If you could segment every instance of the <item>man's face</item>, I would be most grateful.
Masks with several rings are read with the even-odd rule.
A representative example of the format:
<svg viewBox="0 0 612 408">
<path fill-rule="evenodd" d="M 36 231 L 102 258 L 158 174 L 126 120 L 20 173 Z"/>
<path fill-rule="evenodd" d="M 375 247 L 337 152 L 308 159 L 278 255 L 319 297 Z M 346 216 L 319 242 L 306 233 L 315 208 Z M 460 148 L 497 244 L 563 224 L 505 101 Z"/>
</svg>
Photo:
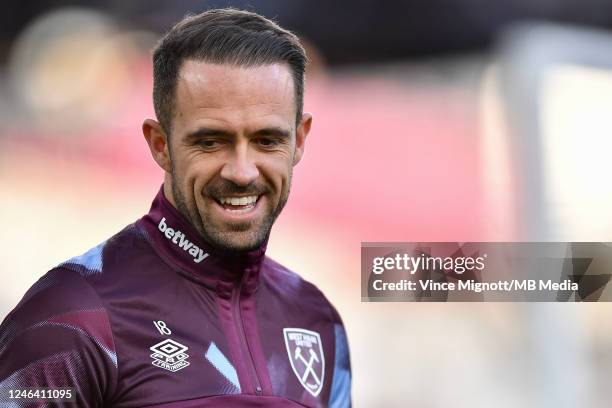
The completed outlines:
<svg viewBox="0 0 612 408">
<path fill-rule="evenodd" d="M 164 182 L 171 183 L 171 201 L 192 223 L 208 242 L 219 248 L 233 250 L 248 250 L 260 246 L 268 236 L 273 223 L 285 204 L 289 194 L 293 167 L 301 158 L 305 138 L 310 126 L 310 116 L 306 114 L 296 129 L 296 109 L 293 81 L 289 67 L 283 64 L 275 64 L 252 67 L 239 67 L 188 60 L 182 65 L 177 84 L 174 114 L 169 145 L 171 171 Z"/>
</svg>

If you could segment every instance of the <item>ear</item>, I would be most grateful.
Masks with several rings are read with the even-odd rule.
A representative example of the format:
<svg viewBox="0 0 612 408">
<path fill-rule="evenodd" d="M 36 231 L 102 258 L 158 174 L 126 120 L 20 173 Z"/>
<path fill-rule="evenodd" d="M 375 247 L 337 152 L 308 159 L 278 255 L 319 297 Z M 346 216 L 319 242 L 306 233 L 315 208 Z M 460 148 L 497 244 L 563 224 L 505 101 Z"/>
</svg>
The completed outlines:
<svg viewBox="0 0 612 408">
<path fill-rule="evenodd" d="M 143 122 L 142 131 L 148 145 L 153 158 L 160 167 L 167 172 L 171 174 L 171 163 L 169 151 L 168 139 L 166 134 L 158 122 L 152 119 L 147 119 Z"/>
<path fill-rule="evenodd" d="M 308 113 L 304 113 L 298 126 L 296 130 L 296 147 L 293 159 L 293 166 L 297 165 L 301 159 L 304 153 L 305 143 L 307 137 L 310 131 L 311 126 L 312 122 L 312 114 Z"/>
</svg>

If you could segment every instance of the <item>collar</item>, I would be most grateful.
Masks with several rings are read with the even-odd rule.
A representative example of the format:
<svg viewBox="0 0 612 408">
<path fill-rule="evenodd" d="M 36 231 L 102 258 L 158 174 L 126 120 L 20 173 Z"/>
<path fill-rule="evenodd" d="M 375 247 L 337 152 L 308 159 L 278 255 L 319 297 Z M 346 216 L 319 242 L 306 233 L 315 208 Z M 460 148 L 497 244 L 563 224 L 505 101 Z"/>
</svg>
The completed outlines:
<svg viewBox="0 0 612 408">
<path fill-rule="evenodd" d="M 218 250 L 205 241 L 194 227 L 167 199 L 163 193 L 163 184 L 151 205 L 150 212 L 136 222 L 144 230 L 149 241 L 157 253 L 169 264 L 180 272 L 185 272 L 195 279 L 208 286 L 213 286 L 224 291 L 237 285 L 242 285 L 242 289 L 247 291 L 256 289 L 259 278 L 259 270 L 265 254 L 267 241 L 255 250 L 241 252 Z"/>
</svg>

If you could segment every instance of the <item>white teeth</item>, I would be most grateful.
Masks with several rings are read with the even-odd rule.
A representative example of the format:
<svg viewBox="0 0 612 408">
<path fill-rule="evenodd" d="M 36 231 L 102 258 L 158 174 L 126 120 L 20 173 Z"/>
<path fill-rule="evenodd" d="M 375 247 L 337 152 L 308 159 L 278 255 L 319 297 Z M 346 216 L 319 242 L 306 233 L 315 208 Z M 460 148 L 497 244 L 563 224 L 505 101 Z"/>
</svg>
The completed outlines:
<svg viewBox="0 0 612 408">
<path fill-rule="evenodd" d="M 257 201 L 258 196 L 249 196 L 245 197 L 223 197 L 218 200 L 223 204 L 229 204 L 235 206 L 243 206 L 253 204 Z"/>
</svg>

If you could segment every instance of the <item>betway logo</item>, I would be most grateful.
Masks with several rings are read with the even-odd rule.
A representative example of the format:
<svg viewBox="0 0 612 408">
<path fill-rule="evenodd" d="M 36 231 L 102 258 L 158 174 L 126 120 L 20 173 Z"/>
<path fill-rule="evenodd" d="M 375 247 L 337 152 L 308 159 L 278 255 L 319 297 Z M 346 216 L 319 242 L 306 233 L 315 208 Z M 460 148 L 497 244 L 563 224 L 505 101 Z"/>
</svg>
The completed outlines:
<svg viewBox="0 0 612 408">
<path fill-rule="evenodd" d="M 204 252 L 203 250 L 187 239 L 184 233 L 179 230 L 176 230 L 167 226 L 165 218 L 162 218 L 158 225 L 158 229 L 162 232 L 165 237 L 180 248 L 187 252 L 195 259 L 192 260 L 196 263 L 199 263 L 210 255 Z"/>
</svg>

